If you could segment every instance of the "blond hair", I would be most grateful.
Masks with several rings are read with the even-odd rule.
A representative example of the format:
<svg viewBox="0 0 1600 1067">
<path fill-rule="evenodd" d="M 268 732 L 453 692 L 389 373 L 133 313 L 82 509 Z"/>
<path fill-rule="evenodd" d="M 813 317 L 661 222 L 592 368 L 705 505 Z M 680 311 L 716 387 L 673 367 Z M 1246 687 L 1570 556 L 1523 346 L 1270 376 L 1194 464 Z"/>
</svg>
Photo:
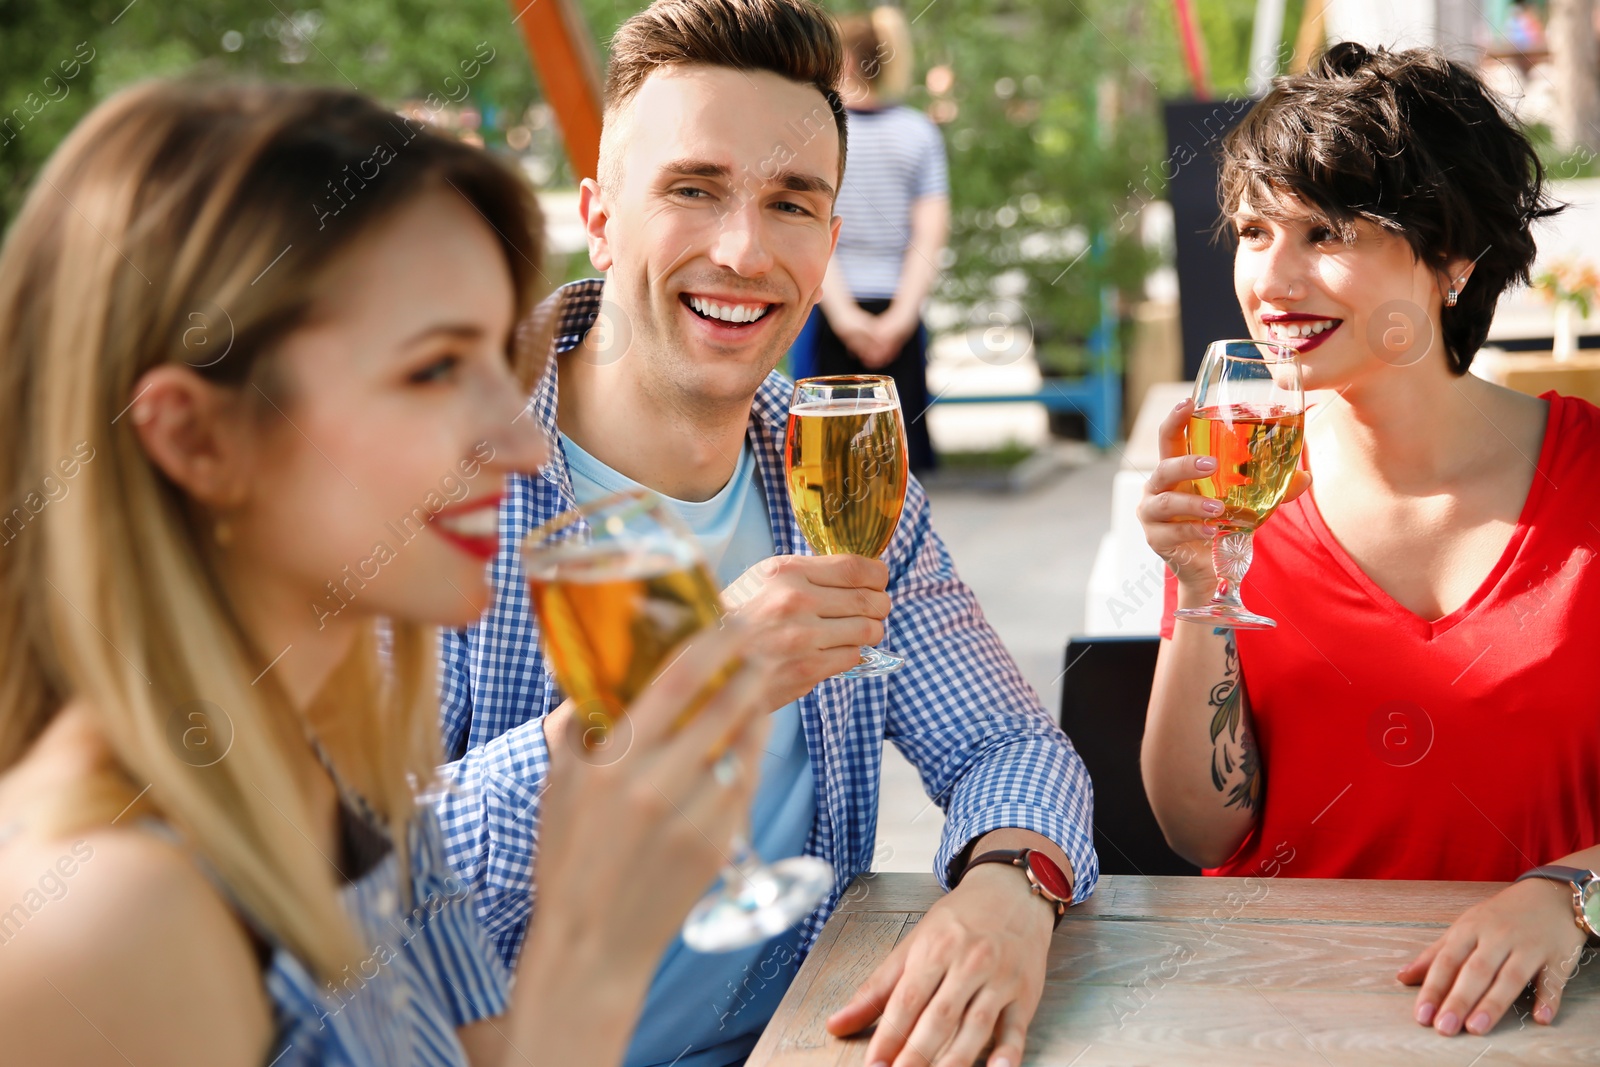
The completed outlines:
<svg viewBox="0 0 1600 1067">
<path fill-rule="evenodd" d="M 914 63 L 909 26 L 900 8 L 884 5 L 875 8 L 867 15 L 848 16 L 840 20 L 839 26 L 844 49 L 847 71 L 870 87 L 883 101 L 896 103 L 904 99 L 911 85 Z"/>
<path fill-rule="evenodd" d="M 152 83 L 125 91 L 95 109 L 55 151 L 10 230 L 0 260 L 0 506 L 11 523 L 0 546 L 0 769 L 12 766 L 69 700 L 88 709 L 127 779 L 122 804 L 149 785 L 146 800 L 194 846 L 247 914 L 326 979 L 363 953 L 337 895 L 335 871 L 297 827 L 312 824 L 298 781 L 317 773 L 298 712 L 264 667 L 280 650 L 253 647 L 223 591 L 210 520 L 149 460 L 125 415 L 139 377 L 154 366 L 182 360 L 215 385 L 272 392 L 272 347 L 307 316 L 322 269 L 351 242 L 421 191 L 447 181 L 498 229 L 522 314 L 535 302 L 541 226 L 531 192 L 521 178 L 480 151 L 438 136 L 350 92 L 307 88 Z M 341 751 L 339 770 L 389 822 L 403 863 L 414 785 L 431 777 L 438 751 L 435 631 L 419 624 L 387 619 L 381 663 L 376 622 L 317 699 L 369 743 Z M 109 820 L 105 791 L 87 785 L 67 815 L 81 824 Z M 220 758 L 197 759 L 177 738 L 198 726 L 231 743 Z M 48 478 L 65 493 L 37 492 Z"/>
</svg>

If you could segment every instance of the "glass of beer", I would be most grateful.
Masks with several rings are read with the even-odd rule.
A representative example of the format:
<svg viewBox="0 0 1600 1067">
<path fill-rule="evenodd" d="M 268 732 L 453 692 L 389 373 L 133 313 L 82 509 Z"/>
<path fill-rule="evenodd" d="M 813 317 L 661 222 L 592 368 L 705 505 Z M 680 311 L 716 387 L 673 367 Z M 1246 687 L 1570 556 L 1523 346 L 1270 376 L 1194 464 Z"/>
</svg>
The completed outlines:
<svg viewBox="0 0 1600 1067">
<path fill-rule="evenodd" d="M 561 687 L 573 702 L 586 760 L 610 762 L 626 755 L 626 710 L 667 664 L 667 656 L 698 631 L 720 624 L 722 610 L 717 588 L 694 535 L 661 498 L 642 489 L 608 495 L 563 514 L 529 534 L 521 548 L 522 561 L 539 622 L 542 646 Z M 766 940 L 804 918 L 826 895 L 834 883 L 831 865 L 816 857 L 800 856 L 764 865 L 742 831 L 732 841 L 720 884 L 695 906 L 683 927 L 684 942 L 700 952 L 726 951 Z M 715 678 L 684 713 L 685 721 L 704 705 L 737 668 L 737 664 Z M 725 753 L 711 773 L 721 776 L 736 772 L 733 753 Z"/>
<path fill-rule="evenodd" d="M 876 559 L 887 548 L 900 519 L 909 477 L 903 416 L 893 380 L 885 375 L 848 375 L 800 379 L 795 385 L 787 424 L 786 453 L 787 484 L 791 503 L 804 537 L 817 555 L 854 554 Z M 905 664 L 904 657 L 883 648 L 861 647 L 861 663 L 841 673 L 843 678 L 889 674 Z"/>
<path fill-rule="evenodd" d="M 1176 619 L 1234 629 L 1275 628 L 1275 620 L 1247 610 L 1240 599 L 1240 586 L 1252 559 L 1252 532 L 1270 517 L 1288 490 L 1303 448 L 1304 404 L 1299 361 L 1292 347 L 1258 340 L 1224 340 L 1209 344 L 1193 389 L 1194 406 L 1187 430 L 1188 454 L 1212 456 L 1218 464 L 1214 473 L 1193 483 L 1196 493 L 1223 504 L 1223 512 L 1210 523 L 1218 530 L 1211 547 L 1218 585 L 1211 601 L 1203 607 L 1176 610 Z"/>
</svg>

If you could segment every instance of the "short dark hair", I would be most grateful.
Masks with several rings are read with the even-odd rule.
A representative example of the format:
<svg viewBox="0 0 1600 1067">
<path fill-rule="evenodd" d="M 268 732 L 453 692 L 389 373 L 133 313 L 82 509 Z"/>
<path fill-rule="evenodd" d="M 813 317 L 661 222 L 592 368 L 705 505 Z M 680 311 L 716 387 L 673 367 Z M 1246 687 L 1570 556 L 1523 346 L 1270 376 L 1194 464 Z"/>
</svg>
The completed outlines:
<svg viewBox="0 0 1600 1067">
<path fill-rule="evenodd" d="M 1503 103 L 1471 70 L 1432 49 L 1386 50 L 1343 41 L 1330 47 L 1306 73 L 1282 78 L 1223 141 L 1219 197 L 1224 214 L 1232 212 L 1248 194 L 1253 209 L 1269 215 L 1276 199 L 1288 193 L 1321 213 L 1346 240 L 1353 238 L 1352 223 L 1363 218 L 1405 238 L 1417 259 L 1443 271 L 1453 258 L 1475 260 L 1476 267 L 1456 306 L 1444 309 L 1442 327 L 1446 358 L 1454 374 L 1465 374 L 1486 337 L 1499 296 L 1513 282 L 1527 283 L 1536 251 L 1531 224 L 1562 209 L 1547 196 L 1542 166 L 1533 147 Z"/>
<path fill-rule="evenodd" d="M 661 67 L 696 64 L 772 72 L 793 81 L 812 85 L 826 100 L 837 130 L 841 174 L 847 149 L 846 115 L 839 92 L 844 53 L 834 20 L 812 0 L 658 0 L 623 23 L 612 39 L 604 89 L 604 110 L 607 117 L 633 97 L 648 77 Z"/>
</svg>

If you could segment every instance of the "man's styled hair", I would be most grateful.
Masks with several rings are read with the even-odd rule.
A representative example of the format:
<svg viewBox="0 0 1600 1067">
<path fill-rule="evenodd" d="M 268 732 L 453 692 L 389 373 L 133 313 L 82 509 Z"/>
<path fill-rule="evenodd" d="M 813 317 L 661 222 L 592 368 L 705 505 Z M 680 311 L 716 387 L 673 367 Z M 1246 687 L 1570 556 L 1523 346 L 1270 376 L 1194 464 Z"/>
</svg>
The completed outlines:
<svg viewBox="0 0 1600 1067">
<path fill-rule="evenodd" d="M 1390 52 L 1343 41 L 1332 46 L 1307 73 L 1281 79 L 1224 140 L 1219 193 L 1223 213 L 1232 213 L 1247 196 L 1257 213 L 1273 215 L 1277 199 L 1289 194 L 1324 215 L 1345 240 L 1353 239 L 1353 221 L 1363 218 L 1405 238 L 1417 259 L 1441 271 L 1457 257 L 1477 262 L 1456 306 L 1443 309 L 1442 332 L 1448 366 L 1463 375 L 1486 338 L 1499 296 L 1513 282 L 1526 283 L 1536 252 L 1531 223 L 1561 210 L 1546 195 L 1543 170 L 1533 147 L 1504 106 L 1471 70 L 1428 48 Z"/>
<path fill-rule="evenodd" d="M 605 128 L 610 130 L 618 110 L 630 101 L 650 75 L 662 67 L 694 64 L 773 72 L 792 81 L 811 85 L 825 98 L 829 114 L 817 114 L 815 126 L 807 118 L 805 136 L 820 134 L 830 113 L 837 132 L 841 175 L 847 146 L 845 110 L 839 92 L 844 59 L 835 21 L 812 0 L 659 0 L 626 21 L 612 38 L 604 90 Z M 617 164 L 602 147 L 601 176 L 603 183 Z"/>
</svg>

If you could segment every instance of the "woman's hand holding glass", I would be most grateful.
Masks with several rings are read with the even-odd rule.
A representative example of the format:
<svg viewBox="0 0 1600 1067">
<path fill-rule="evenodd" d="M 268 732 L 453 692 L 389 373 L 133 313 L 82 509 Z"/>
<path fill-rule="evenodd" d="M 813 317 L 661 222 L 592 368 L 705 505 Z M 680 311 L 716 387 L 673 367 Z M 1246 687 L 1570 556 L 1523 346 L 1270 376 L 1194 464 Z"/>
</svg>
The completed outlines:
<svg viewBox="0 0 1600 1067">
<path fill-rule="evenodd" d="M 1252 612 L 1240 601 L 1240 588 L 1252 556 L 1252 534 L 1283 503 L 1301 494 L 1310 484 L 1309 474 L 1299 468 L 1304 432 L 1304 402 L 1299 361 L 1293 349 L 1271 342 L 1250 339 L 1215 341 L 1208 346 L 1195 380 L 1193 396 L 1173 410 L 1159 427 L 1159 464 L 1148 482 L 1138 513 L 1149 543 L 1181 581 L 1179 620 L 1244 629 L 1272 628 L 1275 620 Z M 1211 596 L 1202 605 L 1196 597 L 1198 578 L 1209 581 Z M 1201 551 L 1200 540 L 1209 540 L 1208 551 Z"/>
<path fill-rule="evenodd" d="M 626 710 L 627 730 L 615 737 L 627 750 L 596 748 L 585 735 L 594 727 L 582 717 L 559 711 L 546 726 L 551 764 L 540 816 L 540 837 L 535 876 L 542 911 L 563 916 L 563 930 L 543 930 L 536 917 L 531 936 L 560 938 L 564 950 L 552 958 L 566 958 L 574 945 L 599 957 L 658 959 L 692 906 L 726 863 L 727 843 L 740 832 L 753 799 L 769 720 L 758 700 L 771 664 L 754 649 L 751 633 L 742 626 L 701 629 L 668 658 L 668 666 Z M 698 710 L 684 719 L 730 669 L 733 673 Z M 741 772 L 730 776 L 712 772 L 719 760 Z"/>
<path fill-rule="evenodd" d="M 1212 525 L 1222 513 L 1222 503 L 1202 496 L 1192 483 L 1216 473 L 1217 462 L 1213 457 L 1188 454 L 1187 430 L 1194 407 L 1193 399 L 1185 399 L 1165 417 L 1159 426 L 1159 460 L 1146 484 L 1137 512 L 1149 545 L 1177 577 L 1180 588 L 1179 603 L 1204 604 L 1211 596 L 1218 580 L 1210 548 L 1218 529 Z M 1292 501 L 1311 486 L 1311 472 L 1297 469 L 1281 502 Z"/>
</svg>

